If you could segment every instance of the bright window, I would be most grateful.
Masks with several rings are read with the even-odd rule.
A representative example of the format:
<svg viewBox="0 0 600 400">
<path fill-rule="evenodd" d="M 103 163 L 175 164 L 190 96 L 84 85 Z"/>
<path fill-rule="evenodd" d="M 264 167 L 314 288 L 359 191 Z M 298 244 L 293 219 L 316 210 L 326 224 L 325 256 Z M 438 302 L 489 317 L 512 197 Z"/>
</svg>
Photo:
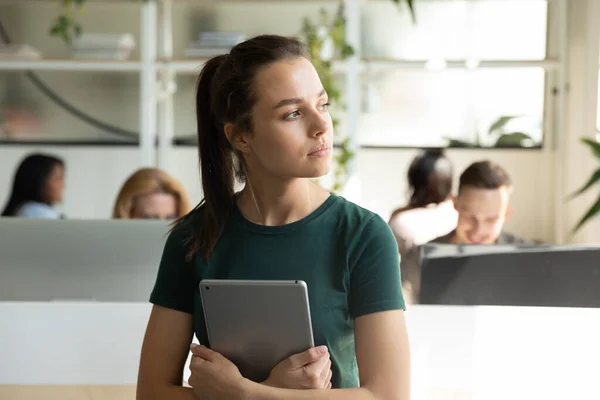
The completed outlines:
<svg viewBox="0 0 600 400">
<path fill-rule="evenodd" d="M 509 146 L 540 146 L 543 141 L 545 82 L 545 70 L 540 66 L 525 66 L 525 62 L 540 61 L 546 59 L 546 43 L 548 3 L 540 0 L 486 0 L 472 1 L 433 0 L 415 2 L 417 23 L 413 25 L 406 9 L 400 12 L 396 11 L 393 5 L 381 3 L 364 3 L 362 18 L 363 28 L 362 55 L 366 62 L 366 71 L 363 80 L 363 109 L 359 129 L 359 140 L 362 145 L 424 147 L 450 144 L 490 146 L 503 144 Z M 369 70 L 369 61 L 397 62 L 397 69 Z M 513 62 L 511 67 L 481 68 L 478 63 L 488 60 Z M 428 69 L 423 62 L 420 68 L 406 68 L 403 61 L 429 61 L 436 69 Z M 472 69 L 444 67 L 444 62 L 468 61 Z"/>
</svg>

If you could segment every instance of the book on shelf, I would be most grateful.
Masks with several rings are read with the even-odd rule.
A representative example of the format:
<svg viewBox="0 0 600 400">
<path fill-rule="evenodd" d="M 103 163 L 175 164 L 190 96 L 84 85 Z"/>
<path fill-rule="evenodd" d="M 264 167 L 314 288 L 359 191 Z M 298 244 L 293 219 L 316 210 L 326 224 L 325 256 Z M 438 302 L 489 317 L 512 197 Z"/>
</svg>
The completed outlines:
<svg viewBox="0 0 600 400">
<path fill-rule="evenodd" d="M 26 44 L 0 44 L 0 60 L 38 60 L 42 58 L 42 53 L 38 50 L 31 46 Z"/>
<path fill-rule="evenodd" d="M 136 41 L 132 34 L 127 33 L 121 34 L 89 33 L 85 33 L 73 42 L 72 49 L 72 54 L 73 58 L 84 59 L 97 59 L 120 60 L 125 60 L 129 58 L 133 50 L 136 46 Z"/>
<path fill-rule="evenodd" d="M 198 35 L 197 40 L 190 42 L 185 51 L 186 58 L 201 58 L 212 57 L 223 54 L 229 53 L 232 47 L 244 40 L 245 40 L 245 35 L 241 32 L 228 32 L 209 31 L 205 32 L 200 32 Z"/>
</svg>

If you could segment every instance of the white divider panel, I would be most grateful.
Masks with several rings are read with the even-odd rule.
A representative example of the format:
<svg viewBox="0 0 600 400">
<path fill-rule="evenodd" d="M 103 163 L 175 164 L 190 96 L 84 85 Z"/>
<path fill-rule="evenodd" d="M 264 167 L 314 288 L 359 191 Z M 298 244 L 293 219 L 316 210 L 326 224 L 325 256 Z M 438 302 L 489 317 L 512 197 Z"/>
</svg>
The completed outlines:
<svg viewBox="0 0 600 400">
<path fill-rule="evenodd" d="M 461 400 L 529 399 L 562 400 L 566 398 L 582 400 L 600 400 L 600 386 L 596 383 L 600 372 L 600 309 L 521 308 L 513 307 L 454 307 L 413 305 L 406 313 L 411 345 L 413 392 L 412 400 L 448 399 Z M 52 302 L 42 303 L 0 302 L 0 385 L 135 385 L 142 341 L 151 305 L 134 303 Z"/>
</svg>

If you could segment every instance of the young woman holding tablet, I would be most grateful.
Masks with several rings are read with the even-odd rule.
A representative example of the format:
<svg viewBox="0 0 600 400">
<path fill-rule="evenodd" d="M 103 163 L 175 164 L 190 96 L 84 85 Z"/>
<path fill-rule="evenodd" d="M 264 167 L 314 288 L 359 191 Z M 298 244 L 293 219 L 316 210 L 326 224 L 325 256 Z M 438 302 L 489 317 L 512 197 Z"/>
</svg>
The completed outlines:
<svg viewBox="0 0 600 400">
<path fill-rule="evenodd" d="M 151 300 L 154 304 L 143 345 L 138 386 L 138 399 L 299 399 L 334 400 L 409 399 L 409 348 L 404 318 L 397 246 L 393 235 L 385 221 L 375 214 L 326 191 L 310 180 L 328 173 L 331 169 L 333 132 L 327 95 L 302 43 L 294 39 L 265 34 L 234 46 L 229 54 L 216 57 L 207 62 L 200 75 L 196 98 L 199 148 L 204 201 L 178 223 L 167 240 Z M 198 287 L 199 280 L 210 279 L 249 279 L 304 280 L 308 286 L 315 347 L 285 360 L 275 367 L 265 382 L 252 382 L 241 376 L 236 366 L 224 357 L 202 346 L 192 346 L 190 388 L 181 387 L 183 369 L 194 332 L 203 346 L 208 342 Z M 235 193 L 236 179 L 246 183 L 242 191 Z"/>
</svg>

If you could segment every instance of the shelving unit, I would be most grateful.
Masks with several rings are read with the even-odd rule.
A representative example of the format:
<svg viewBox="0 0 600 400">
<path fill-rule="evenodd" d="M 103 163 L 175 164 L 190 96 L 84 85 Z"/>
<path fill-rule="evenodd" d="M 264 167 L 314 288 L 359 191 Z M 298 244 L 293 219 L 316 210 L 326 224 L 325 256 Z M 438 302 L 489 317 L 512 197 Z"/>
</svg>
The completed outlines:
<svg viewBox="0 0 600 400">
<path fill-rule="evenodd" d="M 139 1 L 140 13 L 140 60 L 124 61 L 60 60 L 0 61 L 0 71 L 16 70 L 101 72 L 116 73 L 139 73 L 140 85 L 140 100 L 139 117 L 140 123 L 139 158 L 141 166 L 157 166 L 166 170 L 170 168 L 175 132 L 174 96 L 177 90 L 175 82 L 177 75 L 198 75 L 206 59 L 176 59 L 173 53 L 173 4 L 182 0 L 157 0 L 144 2 Z M 367 79 L 383 70 L 425 70 L 429 69 L 428 60 L 404 60 L 380 58 L 360 58 L 361 26 L 361 7 L 369 4 L 358 0 L 343 0 L 346 17 L 346 38 L 357 54 L 345 60 L 333 61 L 333 69 L 345 77 L 344 95 L 346 107 L 345 132 L 350 138 L 351 151 L 358 151 L 357 131 L 361 100 L 361 79 Z M 555 58 L 531 61 L 482 60 L 471 66 L 470 60 L 446 60 L 444 69 L 542 68 L 546 71 L 555 71 L 553 85 L 558 88 L 566 88 L 567 24 L 567 0 L 550 0 L 549 4 L 555 4 L 557 24 L 558 51 Z M 549 146 L 560 153 L 564 147 L 560 133 L 565 132 L 566 108 L 564 90 L 558 90 L 555 99 L 555 121 L 552 125 L 551 134 L 546 136 Z M 0 5 L 11 1 L 22 5 L 22 0 L 0 0 Z M 132 0 L 112 1 L 114 3 L 131 3 Z M 557 190 L 557 207 L 562 207 L 562 202 L 558 200 L 559 190 Z M 352 163 L 349 167 L 351 175 L 356 169 Z M 264 2 L 276 0 L 248 0 Z M 35 0 L 31 0 L 27 3 L 35 4 Z M 112 0 L 93 0 L 110 2 Z M 320 0 L 324 3 L 332 0 Z M 557 220 L 556 225 L 562 224 Z"/>
<path fill-rule="evenodd" d="M 109 61 L 75 60 L 0 60 L 0 70 L 5 71 L 31 70 L 36 71 L 55 71 L 110 72 L 140 72 L 142 63 L 134 61 Z"/>
</svg>

